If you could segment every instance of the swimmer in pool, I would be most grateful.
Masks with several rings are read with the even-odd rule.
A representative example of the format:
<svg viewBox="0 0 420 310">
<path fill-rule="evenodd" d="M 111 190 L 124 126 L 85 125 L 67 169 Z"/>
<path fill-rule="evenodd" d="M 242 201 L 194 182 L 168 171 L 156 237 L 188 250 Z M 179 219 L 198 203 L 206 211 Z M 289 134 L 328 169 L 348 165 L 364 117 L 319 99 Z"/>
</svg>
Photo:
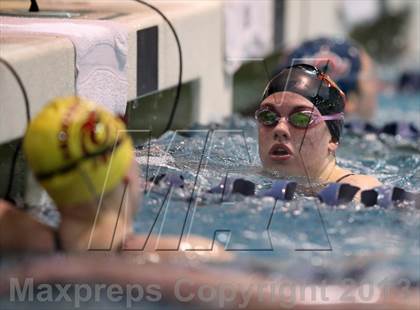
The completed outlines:
<svg viewBox="0 0 420 310">
<path fill-rule="evenodd" d="M 259 124 L 259 154 L 265 170 L 278 172 L 285 176 L 304 176 L 314 183 L 325 183 L 336 182 L 347 183 L 358 187 L 363 190 L 382 185 L 376 178 L 365 175 L 358 175 L 337 165 L 335 154 L 339 145 L 344 116 L 344 111 L 346 99 L 344 94 L 329 76 L 321 72 L 315 67 L 305 64 L 299 64 L 284 69 L 269 82 L 263 94 L 260 106 L 256 112 L 255 117 Z"/>
<path fill-rule="evenodd" d="M 347 96 L 347 100 L 345 108 L 346 117 L 359 118 L 366 121 L 371 119 L 375 114 L 377 103 L 377 94 L 378 84 L 374 69 L 374 64 L 371 58 L 363 48 L 350 40 L 323 38 L 309 40 L 304 42 L 296 48 L 290 51 L 276 70 L 276 74 L 283 68 L 290 66 L 297 63 L 307 63 L 319 68 L 330 76 L 344 92 Z"/>
<path fill-rule="evenodd" d="M 56 204 L 61 217 L 59 228 L 53 236 L 52 250 L 71 252 L 91 249 L 108 250 L 139 250 L 145 242 L 147 236 L 134 235 L 133 230 L 133 219 L 141 200 L 143 187 L 138 171 L 138 165 L 135 161 L 132 141 L 127 133 L 123 122 L 101 107 L 91 102 L 75 97 L 58 98 L 47 104 L 43 109 L 31 122 L 27 129 L 23 143 L 23 149 L 29 165 L 36 178 Z M 153 251 L 157 248 L 176 249 L 180 236 L 163 236 L 159 238 L 151 235 L 146 245 L 145 251 Z M 211 241 L 197 236 L 191 236 L 186 240 L 182 240 L 180 248 L 194 249 L 207 248 Z M 224 259 L 231 257 L 216 244 L 212 251 L 202 251 L 196 255 L 207 258 Z M 167 255 L 184 255 L 186 252 L 169 251 Z M 34 231 L 45 234 L 47 230 L 34 226 Z M 188 252 L 189 257 L 195 253 Z M 20 219 L 28 219 L 22 215 Z M 7 210 L 3 203 L 3 209 Z"/>
</svg>

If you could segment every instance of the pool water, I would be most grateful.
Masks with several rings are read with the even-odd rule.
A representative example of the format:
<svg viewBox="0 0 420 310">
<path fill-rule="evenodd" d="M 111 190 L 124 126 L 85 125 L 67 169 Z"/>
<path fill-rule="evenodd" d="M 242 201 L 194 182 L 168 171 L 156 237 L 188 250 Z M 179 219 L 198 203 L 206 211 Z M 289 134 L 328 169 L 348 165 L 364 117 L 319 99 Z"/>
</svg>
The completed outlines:
<svg viewBox="0 0 420 310">
<path fill-rule="evenodd" d="M 189 131 L 167 132 L 158 139 L 150 141 L 150 158 L 147 144 L 137 150 L 137 159 L 142 165 L 143 176 L 148 179 L 154 176 L 165 173 L 182 174 L 185 180 L 184 188 L 169 188 L 165 185 L 155 186 L 146 193 L 135 223 L 135 230 L 140 233 L 157 233 L 181 235 L 195 234 L 216 240 L 226 246 L 237 258 L 226 267 L 263 272 L 275 276 L 284 276 L 291 279 L 308 282 L 330 281 L 335 282 L 348 278 L 352 281 L 372 281 L 377 284 L 384 283 L 388 285 L 404 287 L 414 287 L 420 285 L 420 211 L 412 203 L 384 209 L 377 207 L 368 208 L 355 202 L 337 207 L 322 205 L 317 198 L 299 195 L 289 202 L 275 201 L 271 198 L 249 197 L 238 195 L 223 195 L 207 193 L 208 189 L 219 184 L 227 174 L 233 178 L 244 178 L 257 184 L 257 191 L 268 187 L 277 178 L 262 172 L 258 154 L 256 124 L 252 119 L 234 115 L 223 123 L 205 128 L 198 126 Z M 374 175 L 385 184 L 398 186 L 410 191 L 418 192 L 420 188 L 420 141 L 405 141 L 395 137 L 384 137 L 380 139 L 372 135 L 358 136 L 345 133 L 337 155 L 339 164 L 357 173 Z M 378 126 L 393 120 L 404 120 L 413 122 L 420 129 L 419 97 L 406 96 L 381 97 L 378 116 L 373 122 Z"/>
</svg>

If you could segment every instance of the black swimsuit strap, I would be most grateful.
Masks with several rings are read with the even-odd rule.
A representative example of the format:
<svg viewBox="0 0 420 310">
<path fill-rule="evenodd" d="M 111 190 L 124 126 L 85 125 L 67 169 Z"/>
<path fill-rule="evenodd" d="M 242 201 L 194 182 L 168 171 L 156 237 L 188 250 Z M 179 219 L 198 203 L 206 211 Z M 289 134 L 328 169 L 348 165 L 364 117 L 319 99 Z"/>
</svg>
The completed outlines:
<svg viewBox="0 0 420 310">
<path fill-rule="evenodd" d="M 59 234 L 59 232 L 58 231 L 54 231 L 53 237 L 54 239 L 54 243 L 55 251 L 58 252 L 63 252 L 64 250 L 62 246 L 61 240 Z"/>
<path fill-rule="evenodd" d="M 349 173 L 345 175 L 336 180 L 335 183 L 338 183 L 344 179 L 350 176 L 354 175 L 356 174 L 350 173 Z"/>
</svg>

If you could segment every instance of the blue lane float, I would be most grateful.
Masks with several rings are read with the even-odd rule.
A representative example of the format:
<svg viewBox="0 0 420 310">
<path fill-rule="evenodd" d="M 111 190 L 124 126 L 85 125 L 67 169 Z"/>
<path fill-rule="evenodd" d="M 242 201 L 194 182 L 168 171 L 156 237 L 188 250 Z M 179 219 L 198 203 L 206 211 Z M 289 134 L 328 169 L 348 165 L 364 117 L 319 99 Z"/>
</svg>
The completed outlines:
<svg viewBox="0 0 420 310">
<path fill-rule="evenodd" d="M 378 134 L 379 132 L 378 128 L 377 128 L 371 124 L 363 121 L 357 120 L 356 120 L 345 123 L 344 127 L 349 131 L 356 134 L 361 135 L 371 133 Z"/>
<path fill-rule="evenodd" d="M 233 194 L 240 194 L 244 196 L 271 197 L 276 200 L 285 201 L 290 201 L 294 199 L 297 186 L 297 182 L 286 180 L 280 180 L 274 181 L 269 189 L 256 193 L 256 183 L 242 178 L 223 178 L 220 183 L 207 191 L 207 193 L 216 194 L 220 194 L 224 197 L 229 197 Z M 406 201 L 415 203 L 416 208 L 420 208 L 420 193 L 413 193 L 397 187 L 382 186 L 367 190 L 361 191 L 361 202 L 367 207 L 378 206 L 382 208 L 387 208 L 397 203 Z M 360 188 L 346 183 L 330 183 L 316 195 L 322 203 L 331 206 L 336 206 L 351 202 Z M 170 187 L 179 188 L 184 188 L 185 180 L 181 174 L 162 174 L 150 179 L 156 184 L 165 184 Z"/>
<path fill-rule="evenodd" d="M 419 194 L 412 193 L 398 187 L 385 187 L 381 186 L 370 190 L 366 190 L 361 193 L 361 202 L 367 207 L 371 207 L 377 205 L 383 208 L 387 208 L 395 203 L 406 201 L 414 201 L 417 208 L 418 208 L 420 203 Z"/>
<path fill-rule="evenodd" d="M 383 208 L 386 208 L 390 206 L 393 202 L 392 198 L 393 194 L 393 189 L 391 188 L 383 187 L 380 187 L 369 190 L 366 190 L 361 193 L 361 202 L 367 207 L 371 207 L 377 205 Z"/>
<path fill-rule="evenodd" d="M 217 193 L 225 195 L 228 195 L 236 193 L 241 194 L 245 196 L 251 196 L 255 195 L 255 187 L 256 189 L 255 183 L 241 178 L 236 179 L 228 178 L 224 178 L 218 185 L 210 189 L 207 193 Z"/>
<path fill-rule="evenodd" d="M 359 135 L 371 133 L 378 134 L 383 134 L 402 137 L 402 138 L 415 141 L 420 139 L 420 132 L 418 128 L 414 124 L 410 122 L 401 122 L 403 121 L 395 122 L 391 122 L 386 124 L 382 127 L 377 127 L 370 123 L 357 120 L 351 121 L 345 124 L 345 128 L 351 132 Z"/>
<path fill-rule="evenodd" d="M 270 189 L 263 191 L 259 194 L 259 196 L 266 197 L 272 197 L 276 200 L 287 201 L 293 200 L 297 185 L 297 183 L 296 182 L 283 180 L 279 180 L 274 182 L 273 183 Z"/>
<path fill-rule="evenodd" d="M 381 133 L 382 133 L 395 136 L 399 136 L 403 138 L 412 140 L 416 140 L 420 138 L 419 131 L 415 126 L 415 125 L 411 123 L 401 122 L 393 122 L 387 124 L 381 129 Z"/>
<path fill-rule="evenodd" d="M 153 181 L 155 185 L 162 183 L 163 183 L 170 187 L 179 188 L 184 188 L 185 182 L 183 175 L 179 174 L 161 174 L 149 180 Z"/>
<path fill-rule="evenodd" d="M 243 195 L 246 196 L 254 196 L 255 194 L 255 189 L 256 187 L 254 183 L 250 181 L 243 179 L 235 179 L 233 183 L 232 190 L 232 194 L 234 193 L 238 193 Z"/>
<path fill-rule="evenodd" d="M 335 206 L 348 203 L 352 201 L 355 195 L 361 188 L 347 184 L 343 183 L 331 183 L 317 194 L 320 201 L 326 204 L 331 206 Z"/>
</svg>

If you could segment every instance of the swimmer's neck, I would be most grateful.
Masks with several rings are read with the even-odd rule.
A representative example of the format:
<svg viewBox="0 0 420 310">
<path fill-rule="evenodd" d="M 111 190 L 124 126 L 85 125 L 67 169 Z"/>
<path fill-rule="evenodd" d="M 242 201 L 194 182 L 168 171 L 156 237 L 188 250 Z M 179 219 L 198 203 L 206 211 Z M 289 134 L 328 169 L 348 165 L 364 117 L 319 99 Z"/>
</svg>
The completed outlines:
<svg viewBox="0 0 420 310">
<path fill-rule="evenodd" d="M 118 209 L 105 208 L 96 216 L 90 216 L 82 220 L 77 215 L 63 214 L 61 223 L 59 229 L 59 237 L 65 251 L 113 251 L 119 249 L 127 236 L 132 233 L 132 221 L 130 217 L 125 215 L 123 209 L 119 215 Z"/>
<path fill-rule="evenodd" d="M 338 166 L 335 159 L 327 162 L 327 163 L 321 171 L 316 179 L 320 182 L 323 183 L 330 183 L 334 182 L 339 179 L 339 177 L 346 173 L 347 173 L 351 172 Z"/>
</svg>

